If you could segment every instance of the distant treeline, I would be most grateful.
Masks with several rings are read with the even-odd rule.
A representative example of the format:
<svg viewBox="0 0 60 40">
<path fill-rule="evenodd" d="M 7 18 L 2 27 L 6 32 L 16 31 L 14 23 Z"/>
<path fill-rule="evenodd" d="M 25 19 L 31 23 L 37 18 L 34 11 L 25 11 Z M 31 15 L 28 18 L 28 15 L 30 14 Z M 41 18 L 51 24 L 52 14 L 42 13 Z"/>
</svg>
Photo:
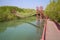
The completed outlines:
<svg viewBox="0 0 60 40">
<path fill-rule="evenodd" d="M 45 14 L 47 14 L 51 19 L 56 21 L 59 22 L 60 22 L 60 0 L 51 0 L 49 4 L 47 6 L 45 10 Z"/>
<path fill-rule="evenodd" d="M 33 9 L 27 9 L 21 8 L 14 6 L 0 6 L 0 22 L 5 21 L 13 20 L 18 19 L 20 19 L 11 12 L 13 9 L 17 12 L 19 12 L 16 14 L 21 14 L 23 16 L 30 16 L 34 14 L 35 14 L 35 10 Z"/>
</svg>

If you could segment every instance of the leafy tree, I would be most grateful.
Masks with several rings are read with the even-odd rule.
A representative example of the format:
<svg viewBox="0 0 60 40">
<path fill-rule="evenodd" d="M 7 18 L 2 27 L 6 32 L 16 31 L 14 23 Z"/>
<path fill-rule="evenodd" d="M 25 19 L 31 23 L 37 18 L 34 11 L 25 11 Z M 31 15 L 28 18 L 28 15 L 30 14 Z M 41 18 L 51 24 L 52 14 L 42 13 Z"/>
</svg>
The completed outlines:
<svg viewBox="0 0 60 40">
<path fill-rule="evenodd" d="M 49 16 L 52 20 L 57 20 L 55 21 L 60 22 L 60 15 L 59 17 L 60 13 L 59 10 L 60 12 L 60 0 L 52 0 L 54 1 L 50 1 L 50 2 L 47 6 L 45 12 L 45 14 Z"/>
</svg>

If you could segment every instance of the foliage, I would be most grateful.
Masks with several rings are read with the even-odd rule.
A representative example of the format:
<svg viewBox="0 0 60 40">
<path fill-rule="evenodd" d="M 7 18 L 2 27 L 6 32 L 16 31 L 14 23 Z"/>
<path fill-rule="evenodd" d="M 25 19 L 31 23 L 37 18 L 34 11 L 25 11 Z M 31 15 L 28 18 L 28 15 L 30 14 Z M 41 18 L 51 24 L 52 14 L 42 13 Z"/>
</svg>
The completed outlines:
<svg viewBox="0 0 60 40">
<path fill-rule="evenodd" d="M 60 11 L 59 13 L 60 9 L 60 0 L 54 0 L 52 1 L 48 4 L 46 8 L 45 13 L 46 14 L 53 20 L 57 20 L 55 21 L 60 22 Z"/>
<path fill-rule="evenodd" d="M 35 13 L 35 10 L 33 9 L 28 9 L 20 8 L 13 6 L 0 6 L 0 22 L 5 21 L 14 20 L 19 18 L 12 13 L 10 12 L 14 9 L 15 9 L 17 13 L 18 11 L 20 15 L 21 13 L 23 17 L 25 15 L 26 16 L 30 15 L 31 14 L 31 15 Z M 29 13 L 30 13 L 30 14 L 29 14 Z"/>
</svg>

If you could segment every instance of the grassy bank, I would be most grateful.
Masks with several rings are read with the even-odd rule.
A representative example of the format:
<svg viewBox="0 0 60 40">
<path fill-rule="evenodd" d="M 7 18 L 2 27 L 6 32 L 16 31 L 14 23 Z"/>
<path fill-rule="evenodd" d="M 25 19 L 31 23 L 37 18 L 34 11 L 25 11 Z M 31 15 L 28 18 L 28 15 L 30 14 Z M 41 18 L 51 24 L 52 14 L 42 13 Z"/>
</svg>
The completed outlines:
<svg viewBox="0 0 60 40">
<path fill-rule="evenodd" d="M 27 17 L 35 14 L 35 10 L 33 9 L 28 9 L 20 8 L 13 6 L 0 6 L 0 22 L 13 20 L 20 19 L 18 16 L 14 15 L 14 13 L 12 13 L 12 9 L 13 11 L 15 8 L 16 14 L 18 14 L 20 16 L 22 16 Z"/>
</svg>

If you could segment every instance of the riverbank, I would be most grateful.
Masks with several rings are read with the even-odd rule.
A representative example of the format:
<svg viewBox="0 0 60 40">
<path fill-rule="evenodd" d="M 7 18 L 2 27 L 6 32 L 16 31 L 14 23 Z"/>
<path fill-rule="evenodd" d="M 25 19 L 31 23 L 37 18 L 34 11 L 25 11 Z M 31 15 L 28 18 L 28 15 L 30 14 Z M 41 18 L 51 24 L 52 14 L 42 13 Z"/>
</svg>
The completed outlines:
<svg viewBox="0 0 60 40">
<path fill-rule="evenodd" d="M 13 6 L 0 6 L 0 22 L 8 21 L 13 20 L 19 19 L 27 17 L 29 17 L 35 14 L 35 10 L 33 9 L 28 9 L 20 8 Z"/>
</svg>

